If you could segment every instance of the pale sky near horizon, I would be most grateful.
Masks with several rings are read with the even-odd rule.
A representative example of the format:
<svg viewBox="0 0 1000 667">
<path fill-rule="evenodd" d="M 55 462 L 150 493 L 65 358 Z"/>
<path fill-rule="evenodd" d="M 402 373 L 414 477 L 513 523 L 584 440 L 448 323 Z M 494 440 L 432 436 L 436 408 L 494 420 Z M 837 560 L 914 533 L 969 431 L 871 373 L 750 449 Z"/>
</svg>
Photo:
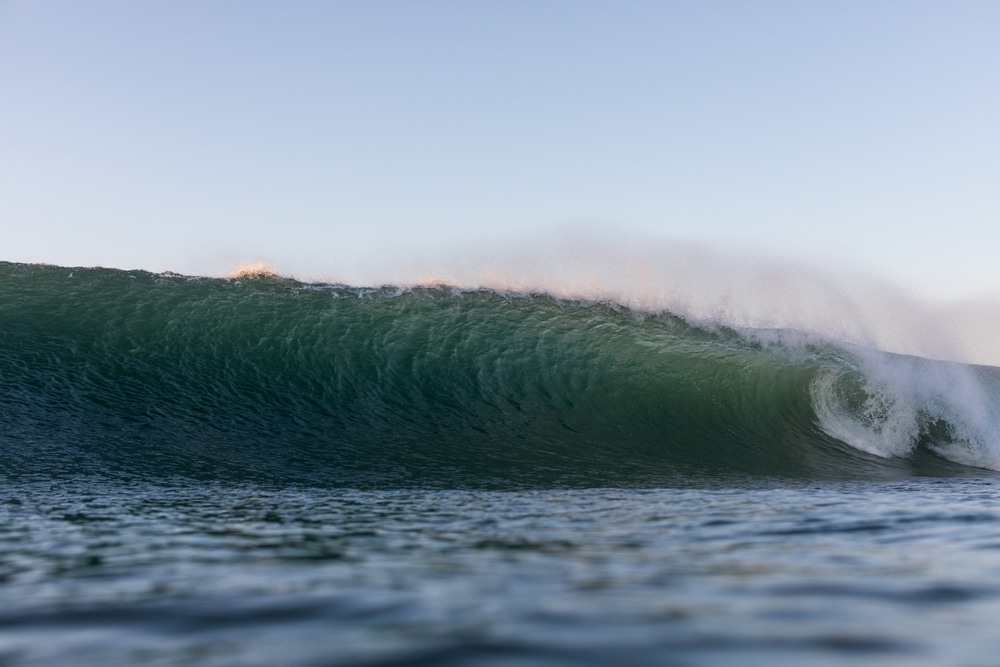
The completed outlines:
<svg viewBox="0 0 1000 667">
<path fill-rule="evenodd" d="M 929 298 L 1000 294 L 1000 38 L 1000 2 L 143 2 L 0 1 L 0 260 L 200 272 L 224 271 L 233 261 L 266 261 L 288 272 L 331 273 L 377 259 L 529 242 L 538 233 L 576 234 L 577 230 L 687 242 L 826 265 L 864 268 Z"/>
</svg>

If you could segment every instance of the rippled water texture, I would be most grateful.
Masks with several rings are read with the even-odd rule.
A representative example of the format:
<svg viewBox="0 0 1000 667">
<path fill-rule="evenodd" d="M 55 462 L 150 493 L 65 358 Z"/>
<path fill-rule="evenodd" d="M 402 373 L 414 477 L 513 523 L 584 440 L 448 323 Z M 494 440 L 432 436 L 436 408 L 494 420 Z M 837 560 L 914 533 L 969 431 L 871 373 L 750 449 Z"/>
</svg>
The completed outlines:
<svg viewBox="0 0 1000 667">
<path fill-rule="evenodd" d="M 991 664 L 1000 653 L 1000 512 L 995 477 L 905 480 L 897 482 L 732 483 L 654 490 L 396 491 L 291 490 L 227 484 L 124 485 L 118 482 L 7 483 L 0 511 L 0 664 L 296 664 L 716 664 L 738 660 L 741 664 L 836 664 L 856 659 L 868 664 Z"/>
</svg>

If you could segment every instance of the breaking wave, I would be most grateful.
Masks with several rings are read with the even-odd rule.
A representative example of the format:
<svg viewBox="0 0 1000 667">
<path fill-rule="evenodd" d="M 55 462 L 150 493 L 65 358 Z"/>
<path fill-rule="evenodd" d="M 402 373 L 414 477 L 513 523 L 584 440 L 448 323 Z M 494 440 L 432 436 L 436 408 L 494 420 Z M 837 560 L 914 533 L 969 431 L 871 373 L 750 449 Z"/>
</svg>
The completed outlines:
<svg viewBox="0 0 1000 667">
<path fill-rule="evenodd" d="M 768 475 L 814 478 L 964 473 L 977 469 L 1000 470 L 1000 369 L 896 354 L 792 329 L 754 328 L 602 300 L 560 298 L 546 293 L 441 286 L 363 287 L 297 282 L 260 268 L 225 278 L 193 278 L 171 274 L 0 263 L 0 473 L 14 478 L 104 474 L 137 479 L 183 477 L 356 487 L 464 487 L 646 485 L 693 475 Z"/>
</svg>

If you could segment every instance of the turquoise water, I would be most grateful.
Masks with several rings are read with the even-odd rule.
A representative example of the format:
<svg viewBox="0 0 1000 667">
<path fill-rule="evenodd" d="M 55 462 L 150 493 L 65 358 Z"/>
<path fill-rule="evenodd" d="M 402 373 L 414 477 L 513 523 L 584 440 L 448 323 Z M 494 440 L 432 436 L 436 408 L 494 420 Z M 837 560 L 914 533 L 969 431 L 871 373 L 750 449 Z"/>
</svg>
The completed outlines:
<svg viewBox="0 0 1000 667">
<path fill-rule="evenodd" d="M 606 302 L 559 299 L 550 295 L 428 286 L 406 288 L 307 284 L 266 274 L 229 279 L 0 263 L 0 665 L 327 665 L 678 664 L 993 664 L 1000 647 L 994 625 L 1000 611 L 1000 369 L 887 353 L 810 332 L 739 328 Z"/>
</svg>

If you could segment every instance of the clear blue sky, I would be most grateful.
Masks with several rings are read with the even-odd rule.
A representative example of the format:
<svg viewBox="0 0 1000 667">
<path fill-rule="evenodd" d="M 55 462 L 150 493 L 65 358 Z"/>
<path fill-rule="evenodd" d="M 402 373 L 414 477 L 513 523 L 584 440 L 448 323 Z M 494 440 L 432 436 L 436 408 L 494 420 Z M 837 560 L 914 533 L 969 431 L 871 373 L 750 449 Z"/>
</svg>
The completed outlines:
<svg viewBox="0 0 1000 667">
<path fill-rule="evenodd" d="M 336 271 L 367 262 L 388 248 L 399 256 L 528 240 L 546 230 L 587 230 L 685 240 L 802 260 L 863 267 L 932 297 L 1000 291 L 1000 2 L 431 2 L 0 1 L 0 259 L 190 272 L 223 271 L 236 259 L 268 261 L 283 270 Z"/>
</svg>

